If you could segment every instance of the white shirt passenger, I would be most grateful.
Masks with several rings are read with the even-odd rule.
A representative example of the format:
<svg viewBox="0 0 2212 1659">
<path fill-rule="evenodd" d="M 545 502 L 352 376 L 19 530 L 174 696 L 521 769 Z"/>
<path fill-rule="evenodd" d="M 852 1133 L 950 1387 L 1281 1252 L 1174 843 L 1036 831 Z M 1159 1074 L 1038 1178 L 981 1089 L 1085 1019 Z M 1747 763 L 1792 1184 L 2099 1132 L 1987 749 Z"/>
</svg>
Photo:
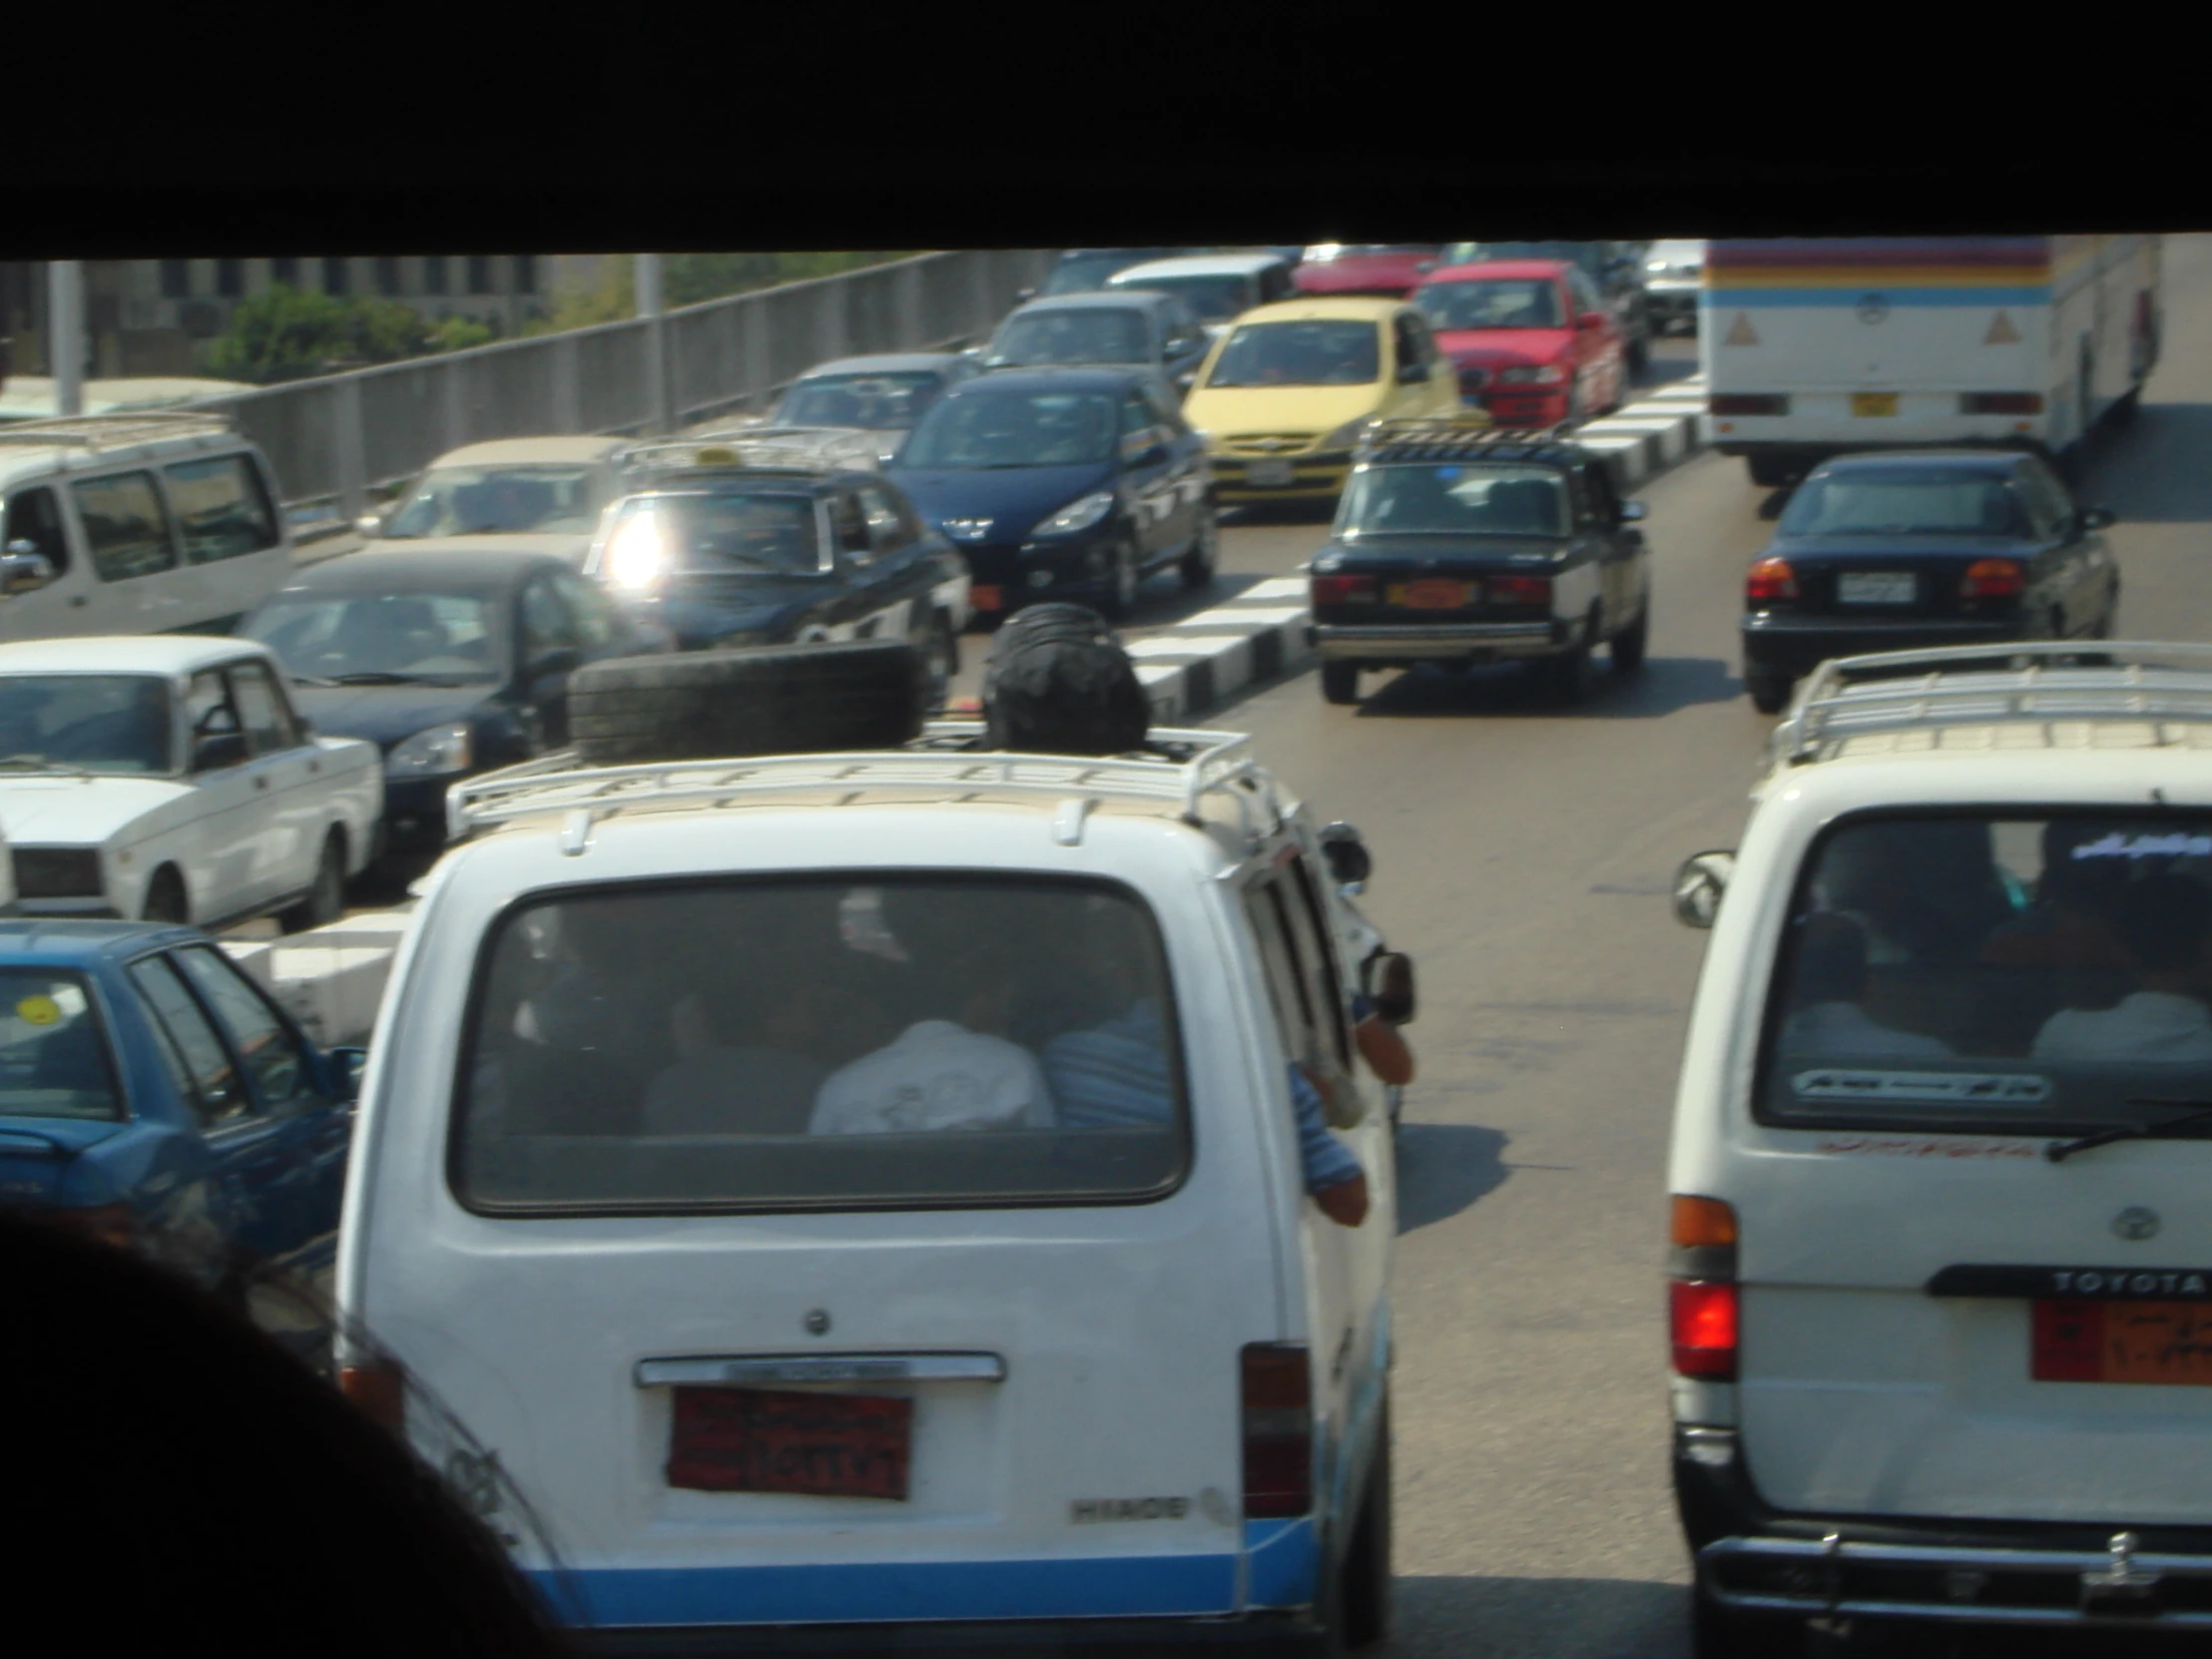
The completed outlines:
<svg viewBox="0 0 2212 1659">
<path fill-rule="evenodd" d="M 2134 992 L 2109 1010 L 2060 1010 L 2044 1022 L 2030 1053 L 2035 1059 L 2212 1063 L 2212 1010 L 2193 997 L 2147 990 Z"/>
<path fill-rule="evenodd" d="M 1785 1024 L 1782 1041 L 1785 1048 L 1823 1057 L 1863 1059 L 1949 1059 L 1955 1056 L 1945 1044 L 1933 1037 L 1888 1027 L 1873 1019 L 1856 1003 L 1840 1000 L 1817 1003 L 1793 1013 Z"/>
<path fill-rule="evenodd" d="M 1006 1040 L 969 1031 L 947 1020 L 926 1020 L 911 1026 L 892 1043 L 843 1067 L 825 1081 L 817 1098 L 809 1130 L 817 1135 L 1052 1126 L 1054 1113 L 1039 1060 L 1027 1050 Z"/>
</svg>

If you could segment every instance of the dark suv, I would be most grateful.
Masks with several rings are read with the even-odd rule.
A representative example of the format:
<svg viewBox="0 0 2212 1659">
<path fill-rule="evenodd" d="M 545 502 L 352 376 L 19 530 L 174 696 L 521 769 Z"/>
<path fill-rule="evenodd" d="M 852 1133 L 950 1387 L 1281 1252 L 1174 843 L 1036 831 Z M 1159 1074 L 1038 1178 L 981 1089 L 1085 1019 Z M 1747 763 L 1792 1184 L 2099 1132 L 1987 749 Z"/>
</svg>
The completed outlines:
<svg viewBox="0 0 2212 1659">
<path fill-rule="evenodd" d="M 1620 501 L 1602 459 L 1556 432 L 1487 429 L 1444 420 L 1384 422 L 1372 429 L 1356 458 L 1330 538 L 1311 565 L 1311 611 L 1324 695 L 1330 703 L 1357 704 L 1362 670 L 1431 663 L 1463 668 L 1502 661 L 1525 661 L 1544 677 L 1557 700 L 1577 703 L 1591 690 L 1594 649 L 1606 643 L 1614 670 L 1634 671 L 1645 657 L 1650 608 L 1651 556 L 1636 522 L 1645 517 L 1642 503 Z"/>
<path fill-rule="evenodd" d="M 1488 242 L 1452 244 L 1445 257 L 1445 264 L 1458 265 L 1510 260 L 1561 260 L 1575 264 L 1603 297 L 1620 323 L 1630 374 L 1641 378 L 1649 359 L 1649 343 L 1656 328 L 1642 280 L 1644 245 L 1630 242 Z"/>
</svg>

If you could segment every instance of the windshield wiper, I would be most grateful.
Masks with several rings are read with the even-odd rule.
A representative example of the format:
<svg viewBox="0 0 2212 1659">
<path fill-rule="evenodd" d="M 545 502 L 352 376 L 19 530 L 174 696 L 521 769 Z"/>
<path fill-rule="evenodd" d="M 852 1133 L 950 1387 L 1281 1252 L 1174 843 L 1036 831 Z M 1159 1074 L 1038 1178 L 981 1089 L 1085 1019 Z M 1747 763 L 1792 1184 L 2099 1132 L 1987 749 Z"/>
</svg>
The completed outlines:
<svg viewBox="0 0 2212 1659">
<path fill-rule="evenodd" d="M 2045 1148 L 2045 1157 L 2055 1164 L 2074 1154 L 2127 1139 L 2152 1137 L 2194 1124 L 2212 1121 L 2212 1103 L 2150 1099 L 2130 1099 L 2129 1105 L 2162 1105 L 2189 1108 L 2178 1115 L 2152 1124 L 2133 1122 L 2118 1125 L 2067 1141 L 2053 1141 Z"/>
<path fill-rule="evenodd" d="M 92 777 L 96 775 L 84 768 L 30 754 L 18 754 L 0 759 L 0 768 L 13 770 L 55 773 L 79 777 Z"/>
</svg>

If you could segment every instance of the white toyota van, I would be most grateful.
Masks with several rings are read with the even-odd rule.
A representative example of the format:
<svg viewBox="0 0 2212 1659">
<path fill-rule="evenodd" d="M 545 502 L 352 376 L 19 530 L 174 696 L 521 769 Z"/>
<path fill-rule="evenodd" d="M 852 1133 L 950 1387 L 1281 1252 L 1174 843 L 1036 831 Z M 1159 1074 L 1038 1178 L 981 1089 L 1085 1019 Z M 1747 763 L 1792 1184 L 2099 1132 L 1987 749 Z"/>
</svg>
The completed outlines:
<svg viewBox="0 0 2212 1659">
<path fill-rule="evenodd" d="M 852 1643 L 981 1637 L 1370 1642 L 1383 1634 L 1389 1569 L 1388 1269 L 1395 1219 L 1391 1134 L 1382 1087 L 1354 1076 L 1347 941 L 1363 936 L 1332 879 L 1356 875 L 1233 734 L 1155 732 L 1173 760 L 1066 760 L 931 749 L 980 737 L 980 725 L 946 721 L 901 752 L 589 770 L 557 757 L 456 787 L 457 844 L 432 874 L 392 969 L 364 1081 L 339 1254 L 345 1387 L 433 1458 L 449 1443 L 443 1412 L 467 1427 L 481 1508 L 564 1615 L 605 1652 L 750 1642 L 783 1627 L 842 1627 Z M 1336 1138 L 1363 1166 L 1372 1206 L 1359 1226 L 1339 1225 L 1306 1192 L 1291 1065 L 1323 1075 Z M 957 1046 L 974 1086 L 941 1093 L 897 1083 L 899 1050 Z"/>
<path fill-rule="evenodd" d="M 1894 1618 L 2042 1626 L 2212 1629 L 2212 647 L 2049 642 L 1852 658 L 1817 670 L 1783 721 L 1739 850 L 1692 858 L 1675 889 L 1683 919 L 1712 928 L 1684 1055 L 1671 1144 L 1674 1464 L 1681 1519 L 1695 1555 L 1699 1652 L 1785 1654 L 1806 1628 Z"/>
<path fill-rule="evenodd" d="M 220 414 L 146 411 L 15 422 L 0 428 L 0 642 L 66 636 L 183 632 L 222 633 L 290 576 L 293 550 L 267 457 Z"/>
</svg>

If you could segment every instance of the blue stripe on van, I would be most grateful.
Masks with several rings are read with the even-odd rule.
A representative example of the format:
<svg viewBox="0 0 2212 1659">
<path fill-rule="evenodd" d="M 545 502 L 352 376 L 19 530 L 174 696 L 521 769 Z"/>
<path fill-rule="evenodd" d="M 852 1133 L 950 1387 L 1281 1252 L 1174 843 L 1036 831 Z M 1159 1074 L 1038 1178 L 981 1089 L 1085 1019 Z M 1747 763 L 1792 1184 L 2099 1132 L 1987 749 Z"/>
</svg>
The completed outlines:
<svg viewBox="0 0 2212 1659">
<path fill-rule="evenodd" d="M 1246 1521 L 1245 1543 L 1249 1564 L 1247 1606 L 1259 1608 L 1281 1608 L 1307 1606 L 1314 1601 L 1320 1563 L 1318 1535 L 1312 1518 Z"/>
<path fill-rule="evenodd" d="M 616 1627 L 1141 1616 L 1193 1616 L 1234 1610 L 1238 1557 L 1228 1553 L 1031 1560 L 869 1563 L 676 1568 L 593 1569 L 531 1574 L 558 1617 L 567 1591 L 579 1598 L 587 1625 Z M 1271 1537 L 1267 1557 L 1271 1587 L 1288 1581 L 1297 1545 Z M 1311 1522 L 1279 1523 L 1311 1533 Z"/>
<path fill-rule="evenodd" d="M 1793 288 L 1707 288 L 1700 293 L 1700 306 L 1717 309 L 1780 307 L 1814 307 L 1855 308 L 1867 293 L 1878 293 L 1890 307 L 1978 307 L 2043 305 L 2051 301 L 2051 289 L 2046 285 L 1952 287 L 1887 287 L 1874 282 L 1863 288 L 1832 286 Z"/>
</svg>

